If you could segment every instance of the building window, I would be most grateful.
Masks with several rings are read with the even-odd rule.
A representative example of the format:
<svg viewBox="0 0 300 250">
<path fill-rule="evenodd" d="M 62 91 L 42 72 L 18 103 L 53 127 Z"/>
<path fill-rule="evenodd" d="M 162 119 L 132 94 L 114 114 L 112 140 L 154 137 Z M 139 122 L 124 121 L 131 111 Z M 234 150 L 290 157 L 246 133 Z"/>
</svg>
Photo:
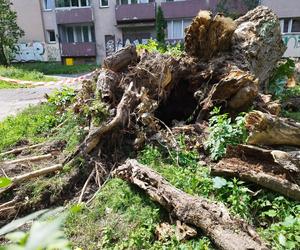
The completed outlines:
<svg viewBox="0 0 300 250">
<path fill-rule="evenodd" d="M 83 7 L 90 6 L 90 4 L 89 0 L 56 0 L 55 3 L 57 8 L 72 7 Z"/>
<path fill-rule="evenodd" d="M 139 4 L 152 2 L 155 0 L 118 0 L 118 4 L 122 4 L 120 5 L 127 4 Z"/>
<path fill-rule="evenodd" d="M 291 32 L 300 32 L 300 19 L 293 19 L 292 23 L 292 27 Z"/>
<path fill-rule="evenodd" d="M 100 0 L 100 7 L 108 7 L 108 5 L 109 7 L 108 0 Z"/>
<path fill-rule="evenodd" d="M 63 39 L 62 43 L 63 42 L 73 43 L 75 42 L 79 43 L 84 42 L 95 42 L 95 39 L 94 26 L 83 25 L 81 26 L 71 26 L 63 27 L 61 36 Z"/>
<path fill-rule="evenodd" d="M 192 20 L 188 19 L 183 19 L 179 20 L 172 20 L 168 21 L 167 26 L 167 30 L 168 36 L 167 34 L 168 39 L 183 39 L 185 35 L 185 28 L 191 24 Z"/>
<path fill-rule="evenodd" d="M 51 43 L 55 43 L 56 41 L 55 31 L 53 30 L 47 30 L 48 38 L 48 42 Z"/>
<path fill-rule="evenodd" d="M 52 9 L 51 2 L 53 1 L 49 0 L 45 0 L 43 1 L 44 5 L 44 10 L 51 10 Z"/>
</svg>

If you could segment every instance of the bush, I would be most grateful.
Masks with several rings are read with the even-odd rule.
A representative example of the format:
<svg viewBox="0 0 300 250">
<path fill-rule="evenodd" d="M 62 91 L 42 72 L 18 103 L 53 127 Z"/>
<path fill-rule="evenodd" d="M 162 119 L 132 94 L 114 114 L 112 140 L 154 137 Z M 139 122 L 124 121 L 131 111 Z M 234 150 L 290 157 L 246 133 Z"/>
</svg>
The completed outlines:
<svg viewBox="0 0 300 250">
<path fill-rule="evenodd" d="M 276 98 L 280 98 L 284 92 L 285 91 L 285 87 L 288 79 L 290 77 L 294 74 L 295 69 L 295 65 L 294 61 L 290 59 L 286 59 L 284 62 L 280 63 L 278 67 L 275 70 L 270 80 L 269 85 L 269 89 L 270 93 L 274 95 Z"/>
<path fill-rule="evenodd" d="M 205 144 L 206 148 L 208 149 L 213 160 L 217 160 L 224 156 L 226 152 L 227 145 L 237 145 L 246 141 L 247 137 L 247 133 L 246 129 L 244 125 L 244 118 L 243 114 L 236 117 L 234 123 L 228 116 L 228 114 L 220 114 L 220 108 L 215 107 L 213 111 L 211 112 L 212 116 L 209 121 L 209 127 L 210 133 L 208 138 Z"/>
<path fill-rule="evenodd" d="M 162 54 L 168 54 L 172 56 L 177 57 L 181 56 L 183 52 L 183 45 L 180 43 L 175 44 L 177 45 L 169 45 L 171 44 L 166 45 L 158 42 L 152 39 L 149 39 L 147 43 L 148 44 L 141 44 L 137 45 L 137 50 L 139 51 L 143 49 L 147 50 L 149 52 L 158 52 Z"/>
</svg>

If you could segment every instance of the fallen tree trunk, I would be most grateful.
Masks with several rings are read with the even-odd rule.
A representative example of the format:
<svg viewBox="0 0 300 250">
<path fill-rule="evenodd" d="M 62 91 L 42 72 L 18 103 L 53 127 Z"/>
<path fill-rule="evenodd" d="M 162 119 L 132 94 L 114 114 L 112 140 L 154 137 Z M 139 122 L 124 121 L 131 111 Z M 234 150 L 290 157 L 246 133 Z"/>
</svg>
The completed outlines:
<svg viewBox="0 0 300 250">
<path fill-rule="evenodd" d="M 247 144 L 260 145 L 285 145 L 300 146 L 300 124 L 292 120 L 284 118 L 280 118 L 276 116 L 258 111 L 254 111 L 247 114 L 245 118 L 245 125 L 249 131 L 249 136 L 247 140 Z"/>
<path fill-rule="evenodd" d="M 220 249 L 228 250 L 267 249 L 267 248 L 260 239 L 257 233 L 246 223 L 240 220 L 232 218 L 227 210 L 223 205 L 211 202 L 204 198 L 192 196 L 174 187 L 158 174 L 149 168 L 140 164 L 135 160 L 127 160 L 125 164 L 119 167 L 114 171 L 113 176 L 121 178 L 136 185 L 145 191 L 152 199 L 160 204 L 170 212 L 174 216 L 180 220 L 188 224 L 194 225 L 202 229 L 206 235 L 208 235 Z"/>
<path fill-rule="evenodd" d="M 128 46 L 118 51 L 112 55 L 106 58 L 105 59 L 103 65 L 104 68 L 109 69 L 113 71 L 117 72 L 123 69 L 130 64 L 136 62 L 137 60 L 137 55 L 136 51 L 135 46 L 131 45 L 132 46 Z"/>
<path fill-rule="evenodd" d="M 211 169 L 212 174 L 230 177 L 237 177 L 243 180 L 256 183 L 257 184 L 296 200 L 300 200 L 300 165 L 299 159 L 294 156 L 300 155 L 300 152 L 286 152 L 278 150 L 272 150 L 264 149 L 247 145 L 240 145 L 236 147 L 228 147 L 227 150 L 226 157 L 214 166 Z"/>
</svg>

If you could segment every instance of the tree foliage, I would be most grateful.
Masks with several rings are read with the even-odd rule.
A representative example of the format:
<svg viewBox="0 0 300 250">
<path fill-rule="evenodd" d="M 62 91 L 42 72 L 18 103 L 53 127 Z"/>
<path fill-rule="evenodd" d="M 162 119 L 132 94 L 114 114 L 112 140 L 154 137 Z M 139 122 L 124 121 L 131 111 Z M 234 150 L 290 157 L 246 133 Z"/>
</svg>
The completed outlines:
<svg viewBox="0 0 300 250">
<path fill-rule="evenodd" d="M 9 0 L 0 0 L 0 64 L 4 65 L 8 65 L 11 56 L 16 50 L 16 43 L 18 42 L 19 38 L 23 36 L 24 35 L 24 31 L 18 26 L 17 21 L 17 13 L 11 9 L 11 5 L 12 5 Z"/>
<path fill-rule="evenodd" d="M 160 43 L 164 44 L 165 42 L 165 30 L 167 26 L 167 24 L 164 18 L 164 16 L 162 8 L 159 6 L 157 11 L 156 20 L 156 33 L 157 41 Z"/>
</svg>

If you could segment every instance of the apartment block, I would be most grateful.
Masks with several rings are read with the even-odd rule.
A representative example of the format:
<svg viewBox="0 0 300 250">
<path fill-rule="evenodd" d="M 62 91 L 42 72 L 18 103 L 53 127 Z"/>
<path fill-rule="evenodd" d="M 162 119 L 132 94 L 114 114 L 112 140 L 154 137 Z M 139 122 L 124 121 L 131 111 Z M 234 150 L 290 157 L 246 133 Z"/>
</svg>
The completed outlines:
<svg viewBox="0 0 300 250">
<path fill-rule="evenodd" d="M 287 47 L 284 57 L 291 57 L 300 58 L 300 0 L 287 0 L 289 1 L 283 0 L 261 0 L 261 4 L 267 6 L 273 10 L 278 16 L 280 20 L 282 36 L 283 36 L 283 40 Z"/>
<path fill-rule="evenodd" d="M 20 41 L 18 45 L 20 49 L 14 60 L 18 62 L 25 61 L 61 61 L 65 62 L 74 61 L 74 63 L 102 62 L 104 58 L 119 49 L 128 44 L 146 43 L 149 38 L 155 39 L 155 23 L 157 7 L 161 6 L 167 23 L 166 40 L 171 43 L 182 41 L 184 37 L 184 30 L 201 9 L 207 9 L 216 12 L 217 8 L 218 0 L 122 0 L 11 0 L 14 8 L 18 14 L 18 24 L 25 31 L 25 35 Z M 245 12 L 245 8 L 241 5 L 241 1 L 234 1 L 234 4 L 229 8 L 241 12 Z"/>
</svg>

